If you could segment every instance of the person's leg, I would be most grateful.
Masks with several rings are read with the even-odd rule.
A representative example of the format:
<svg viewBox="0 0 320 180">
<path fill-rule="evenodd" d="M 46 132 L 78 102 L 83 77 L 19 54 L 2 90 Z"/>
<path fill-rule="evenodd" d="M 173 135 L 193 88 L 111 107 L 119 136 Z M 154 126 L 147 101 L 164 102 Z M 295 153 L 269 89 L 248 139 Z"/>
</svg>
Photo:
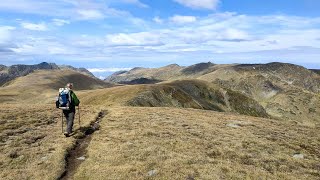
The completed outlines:
<svg viewBox="0 0 320 180">
<path fill-rule="evenodd" d="M 63 113 L 65 117 L 66 122 L 67 126 L 66 124 L 66 129 L 64 133 L 64 135 L 67 135 L 68 133 L 68 123 L 69 115 L 69 111 L 65 110 L 64 109 Z"/>
<path fill-rule="evenodd" d="M 74 122 L 74 118 L 75 112 L 70 111 L 68 114 L 67 123 L 67 133 L 70 134 L 72 133 L 73 124 Z"/>
</svg>

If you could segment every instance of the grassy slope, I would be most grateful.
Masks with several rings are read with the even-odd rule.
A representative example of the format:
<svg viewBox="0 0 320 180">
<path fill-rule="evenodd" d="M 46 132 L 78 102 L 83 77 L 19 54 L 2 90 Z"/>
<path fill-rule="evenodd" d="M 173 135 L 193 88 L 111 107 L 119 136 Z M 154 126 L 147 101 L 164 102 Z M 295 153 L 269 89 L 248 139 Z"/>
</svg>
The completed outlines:
<svg viewBox="0 0 320 180">
<path fill-rule="evenodd" d="M 199 79 L 215 83 L 223 87 L 237 91 L 258 101 L 266 110 L 268 114 L 277 119 L 288 120 L 292 120 L 305 125 L 314 126 L 320 123 L 319 121 L 320 111 L 320 103 L 319 88 L 320 76 L 308 70 L 298 66 L 284 64 L 280 67 L 269 65 L 261 65 L 257 66 L 251 65 L 245 66 L 238 69 L 233 66 L 227 66 L 211 73 L 209 73 L 199 77 Z"/>
<path fill-rule="evenodd" d="M 123 107 L 128 101 L 140 94 L 155 87 L 154 85 L 138 85 L 136 86 L 124 86 L 105 89 L 76 91 L 81 101 L 81 112 L 83 125 L 88 125 L 95 117 L 101 109 L 111 112 L 101 121 L 101 130 L 95 133 L 88 149 L 87 157 L 75 174 L 75 179 L 188 179 L 256 179 L 260 177 L 271 179 L 316 179 L 320 177 L 319 161 L 320 147 L 319 127 L 302 126 L 293 122 L 280 121 L 201 110 L 173 108 Z M 77 76 L 73 79 L 68 75 L 64 77 L 39 71 L 35 76 L 29 75 L 15 81 L 9 86 L 1 88 L 0 98 L 12 98 L 16 103 L 8 104 L 0 103 L 0 170 L 0 179 L 56 179 L 63 172 L 65 163 L 64 159 L 67 149 L 71 149 L 75 142 L 74 138 L 65 139 L 61 133 L 60 111 L 53 107 L 53 99 L 43 102 L 30 95 L 42 88 L 45 96 L 54 97 L 56 90 L 51 88 L 54 84 L 58 87 L 72 80 L 82 80 Z M 304 159 L 293 158 L 294 153 L 300 153 L 304 155 Z M 78 88 L 85 87 L 92 81 L 88 79 L 83 85 Z M 147 176 L 151 170 L 155 170 L 155 175 Z M 79 128 L 75 122 L 75 129 Z M 3 95 L 14 95 L 7 97 Z"/>
<path fill-rule="evenodd" d="M 312 69 L 312 71 L 320 75 L 320 70 L 318 69 Z"/>
<path fill-rule="evenodd" d="M 115 82 L 120 82 L 131 81 L 135 79 L 145 78 L 163 81 L 173 80 L 190 79 L 194 79 L 199 77 L 205 74 L 220 68 L 231 66 L 234 66 L 232 65 L 214 65 L 210 63 L 199 63 L 201 64 L 197 64 L 190 66 L 186 67 L 174 65 L 170 65 L 159 68 L 136 68 L 124 73 L 113 75 L 107 78 L 106 81 Z"/>
<path fill-rule="evenodd" d="M 70 149 L 75 143 L 75 138 L 65 138 L 61 131 L 61 110 L 56 109 L 52 104 L 33 104 L 28 106 L 13 104 L 0 104 L 0 170 L 0 179 L 55 179 L 61 175 L 64 170 L 65 164 L 64 159 L 68 149 Z M 81 126 L 88 126 L 95 118 L 99 111 L 98 107 L 81 106 Z M 74 129 L 77 133 L 79 129 L 78 116 L 76 113 L 76 117 Z"/>
<path fill-rule="evenodd" d="M 317 129 L 309 128 L 286 122 L 281 122 L 274 120 L 249 117 L 201 110 L 168 108 L 119 107 L 109 109 L 110 114 L 101 121 L 101 130 L 93 138 L 89 147 L 86 161 L 82 163 L 76 174 L 74 179 L 186 179 L 190 178 L 201 179 L 315 179 L 320 177 L 319 169 L 320 137 Z M 304 159 L 297 159 L 292 156 L 297 153 L 304 154 Z M 155 174 L 150 176 L 151 170 L 155 170 Z M 236 124 L 237 128 L 229 127 Z"/>
<path fill-rule="evenodd" d="M 5 87 L 1 87 L 0 96 L 0 100 L 3 102 L 9 102 L 11 103 L 16 102 L 18 103 L 24 100 L 25 101 L 30 103 L 34 103 L 38 101 L 44 101 L 48 102 L 53 100 L 57 94 L 59 88 L 63 87 L 69 82 L 73 82 L 76 90 L 95 89 L 107 87 L 110 87 L 111 85 L 100 80 L 88 76 L 75 71 L 67 70 L 52 70 L 48 71 L 40 70 L 23 77 L 20 77 L 8 83 Z"/>
<path fill-rule="evenodd" d="M 5 86 L 0 88 L 0 170 L 0 179 L 55 179 L 63 173 L 65 165 L 64 159 L 67 152 L 75 143 L 75 138 L 66 139 L 62 134 L 61 129 L 61 110 L 55 109 L 55 98 L 58 88 L 63 87 L 69 82 L 73 82 L 76 88 L 76 94 L 80 93 L 79 89 L 93 89 L 107 87 L 109 84 L 74 71 L 66 70 L 52 70 L 48 71 L 37 71 L 26 76 L 18 78 L 12 81 Z M 92 120 L 93 122 L 99 111 L 99 107 L 86 106 L 82 104 L 81 107 L 82 126 L 88 126 Z M 76 136 L 82 136 L 79 130 L 78 117 L 76 113 L 76 120 L 75 124 Z"/>
<path fill-rule="evenodd" d="M 149 107 L 180 107 L 202 109 L 212 110 L 226 112 L 236 112 L 242 114 L 263 117 L 268 117 L 264 109 L 254 100 L 234 91 L 222 89 L 207 82 L 198 80 L 183 80 L 181 81 L 175 81 L 168 83 L 164 83 L 153 85 L 146 85 L 124 86 L 98 90 L 93 91 L 89 91 L 80 95 L 84 103 L 87 103 L 91 105 L 102 105 L 106 106 L 119 105 L 123 105 Z"/>
</svg>

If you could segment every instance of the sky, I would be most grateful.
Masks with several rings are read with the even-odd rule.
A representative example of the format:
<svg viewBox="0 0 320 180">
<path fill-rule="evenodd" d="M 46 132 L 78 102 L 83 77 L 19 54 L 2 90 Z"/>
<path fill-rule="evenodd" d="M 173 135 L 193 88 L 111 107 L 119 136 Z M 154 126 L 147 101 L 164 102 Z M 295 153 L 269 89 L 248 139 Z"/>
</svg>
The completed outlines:
<svg viewBox="0 0 320 180">
<path fill-rule="evenodd" d="M 320 68 L 320 0 L 157 0 L 16 0 L 1 0 L 0 7 L 0 64 L 8 65 L 19 64 L 34 64 L 42 62 L 49 62 L 87 68 L 97 76 L 103 78 L 112 73 L 119 70 L 127 70 L 134 67 L 159 67 L 174 63 L 185 66 L 197 63 L 210 61 L 217 64 L 238 63 L 253 63 L 284 62 L 302 65 L 308 68 Z"/>
</svg>

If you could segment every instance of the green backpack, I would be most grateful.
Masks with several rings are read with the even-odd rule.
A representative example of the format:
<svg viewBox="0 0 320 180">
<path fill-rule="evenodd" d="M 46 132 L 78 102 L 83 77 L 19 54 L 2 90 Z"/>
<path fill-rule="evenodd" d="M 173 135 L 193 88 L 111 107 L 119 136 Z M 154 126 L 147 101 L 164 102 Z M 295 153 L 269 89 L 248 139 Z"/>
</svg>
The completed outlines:
<svg viewBox="0 0 320 180">
<path fill-rule="evenodd" d="M 70 94 L 71 94 L 71 97 L 73 105 L 78 106 L 79 106 L 80 102 L 76 95 L 72 90 Z"/>
</svg>

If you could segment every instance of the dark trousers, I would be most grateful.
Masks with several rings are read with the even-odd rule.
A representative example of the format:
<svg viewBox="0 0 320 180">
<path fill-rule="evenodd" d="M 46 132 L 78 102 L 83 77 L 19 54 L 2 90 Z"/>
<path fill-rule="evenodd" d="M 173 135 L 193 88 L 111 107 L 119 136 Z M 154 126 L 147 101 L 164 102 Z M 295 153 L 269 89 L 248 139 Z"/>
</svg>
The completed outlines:
<svg viewBox="0 0 320 180">
<path fill-rule="evenodd" d="M 64 110 L 63 113 L 66 119 L 67 126 L 66 127 L 66 132 L 70 134 L 71 132 L 72 134 L 72 130 L 74 121 L 75 114 L 75 110 Z"/>
</svg>

